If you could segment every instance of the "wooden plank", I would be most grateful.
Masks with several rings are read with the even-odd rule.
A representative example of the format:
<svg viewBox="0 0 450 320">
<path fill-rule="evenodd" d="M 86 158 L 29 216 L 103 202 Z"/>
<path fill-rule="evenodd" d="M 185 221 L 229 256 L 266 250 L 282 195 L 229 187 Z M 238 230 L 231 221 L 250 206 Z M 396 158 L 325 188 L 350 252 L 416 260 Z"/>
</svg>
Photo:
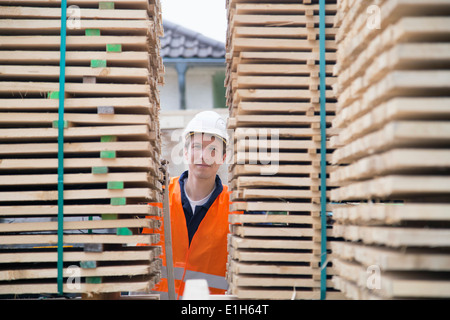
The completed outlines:
<svg viewBox="0 0 450 320">
<path fill-rule="evenodd" d="M 285 202 L 268 201 L 260 202 L 254 201 L 256 202 L 235 202 L 230 205 L 230 211 L 281 211 L 304 212 L 309 212 L 311 211 L 316 212 L 320 212 L 320 207 L 316 204 L 307 203 Z M 329 204 L 327 206 L 327 210 L 333 210 L 333 205 Z"/>
<path fill-rule="evenodd" d="M 65 89 L 67 94 L 81 94 L 91 96 L 104 96 L 102 95 L 115 96 L 125 95 L 134 96 L 151 96 L 149 85 L 137 84 L 108 84 L 98 83 L 94 84 L 72 83 L 66 83 Z M 22 92 L 26 92 L 29 94 L 37 94 L 46 93 L 54 91 L 58 91 L 59 87 L 58 83 L 36 82 L 0 81 L 0 94 L 9 94 Z"/>
<path fill-rule="evenodd" d="M 311 16 L 312 17 L 301 15 L 280 15 L 272 14 L 268 15 L 248 14 L 234 14 L 232 22 L 230 27 L 233 28 L 239 26 L 286 26 L 286 25 L 291 27 L 296 26 L 305 26 L 308 22 L 316 24 L 320 23 L 319 22 L 319 15 Z M 326 24 L 333 24 L 333 18 L 329 16 L 326 16 Z"/>
<path fill-rule="evenodd" d="M 319 68 L 317 65 L 299 64 L 285 64 L 279 63 L 275 64 L 251 63 L 238 63 L 236 73 L 238 75 L 284 75 L 295 76 L 293 75 L 309 77 L 313 72 L 319 72 Z M 332 66 L 327 66 L 327 72 L 332 72 Z M 274 79 L 272 76 L 268 79 Z M 309 60 L 313 60 L 312 58 Z"/>
<path fill-rule="evenodd" d="M 235 7 L 236 9 L 234 14 L 248 14 L 252 13 L 267 14 L 271 15 L 274 14 L 281 14 L 304 15 L 311 16 L 318 12 L 319 8 L 319 4 L 308 4 L 304 3 L 300 4 L 285 4 L 287 3 L 280 4 L 275 1 L 270 1 L 273 3 L 262 4 L 264 3 L 237 3 Z M 327 13 L 330 14 L 330 11 L 333 15 L 337 8 L 337 4 L 326 4 L 325 8 Z"/>
<path fill-rule="evenodd" d="M 257 152 L 237 151 L 234 156 L 237 164 L 256 164 L 260 162 L 265 165 L 272 164 L 271 170 L 265 174 L 271 175 L 275 174 L 277 169 L 277 165 L 281 162 L 292 162 L 296 163 L 303 162 L 313 162 L 313 165 L 319 167 L 320 156 L 319 154 L 295 152 L 293 153 L 273 151 L 274 152 Z M 331 160 L 331 155 L 326 157 L 327 161 Z"/>
<path fill-rule="evenodd" d="M 247 189 L 237 190 L 239 189 L 234 190 L 230 196 L 232 201 L 236 201 L 257 200 L 261 201 L 269 199 L 281 199 L 300 200 L 298 199 L 307 200 L 319 204 L 320 202 L 320 191 L 303 190 L 295 189 L 297 190 L 285 189 L 251 189 L 245 188 Z"/>
<path fill-rule="evenodd" d="M 112 10 L 99 10 L 97 6 L 97 9 L 78 8 L 77 16 L 84 21 L 86 19 L 112 19 L 121 20 L 125 19 L 130 20 L 144 20 L 148 19 L 147 11 L 145 10 L 116 9 Z M 39 7 L 13 6 L 0 6 L 0 15 L 1 19 L 36 18 L 44 19 L 42 18 L 60 18 L 61 12 L 59 8 L 45 7 L 47 8 Z M 69 17 L 71 12 L 69 10 Z"/>
<path fill-rule="evenodd" d="M 423 172 L 428 172 L 430 173 L 439 171 L 450 166 L 450 151 L 445 149 L 394 149 L 381 154 L 370 156 L 357 161 L 345 167 L 339 167 L 334 171 L 330 173 L 330 179 L 336 183 L 351 180 L 360 180 L 369 178 L 376 175 L 383 175 L 396 173 Z"/>
<path fill-rule="evenodd" d="M 158 201 L 159 198 L 156 190 L 145 188 L 127 188 L 122 190 L 118 189 L 113 190 L 103 189 L 64 190 L 64 200 L 96 199 L 127 198 L 134 198 Z M 0 192 L 0 201 L 20 201 L 24 202 L 31 201 L 56 201 L 58 198 L 58 191 L 15 191 L 13 192 Z"/>
<path fill-rule="evenodd" d="M 319 34 L 318 28 L 294 27 L 267 27 L 269 26 L 261 27 L 255 27 L 252 26 L 248 27 L 235 27 L 232 29 L 233 37 L 236 38 L 244 38 L 248 37 L 265 38 L 299 38 L 297 39 L 305 38 L 309 35 L 315 35 Z M 326 28 L 326 35 L 329 36 L 335 35 L 338 29 L 336 28 Z"/>
<path fill-rule="evenodd" d="M 106 116 L 99 114 L 90 114 L 68 113 L 64 113 L 64 120 L 74 124 L 98 125 L 115 124 L 132 125 L 136 124 L 141 125 L 151 125 L 149 115 L 122 115 L 114 114 Z M 27 125 L 31 124 L 36 125 L 51 125 L 53 122 L 58 120 L 58 113 L 34 113 L 28 112 L 24 118 L 24 113 L 17 113 L 9 112 L 7 113 L 0 113 L 0 124 L 19 125 Z"/>
<path fill-rule="evenodd" d="M 151 134 L 147 125 L 133 125 L 129 126 L 106 126 L 84 127 L 69 127 L 64 130 L 64 137 L 66 142 L 75 139 L 93 137 L 99 139 L 101 136 L 110 135 L 121 137 L 128 137 L 140 140 L 152 140 L 151 136 L 153 135 L 154 140 L 154 133 Z M 54 140 L 58 138 L 58 129 L 54 128 L 23 128 L 19 129 L 0 129 L 0 141 L 18 141 L 22 140 L 29 141 L 42 141 L 51 139 Z"/>
<path fill-rule="evenodd" d="M 153 158 L 136 157 L 134 158 L 117 158 L 113 159 L 91 158 L 67 158 L 64 162 L 64 167 L 67 169 L 72 169 L 89 168 L 103 166 L 119 168 L 134 168 L 151 169 L 155 170 Z M 58 162 L 56 158 L 52 158 L 48 159 L 3 159 L 0 163 L 0 170 L 22 170 L 26 169 L 30 170 L 39 169 L 54 169 L 58 167 Z"/>
<path fill-rule="evenodd" d="M 131 152 L 136 153 L 139 155 L 148 155 L 152 154 L 152 147 L 149 141 L 128 141 L 124 142 L 98 142 L 64 143 L 64 154 L 77 154 L 98 152 L 108 150 L 114 150 L 118 152 Z M 22 144 L 4 144 L 0 145 L 0 155 L 49 154 L 56 154 L 58 151 L 58 145 L 55 143 L 26 143 Z"/>
<path fill-rule="evenodd" d="M 292 288 L 297 287 L 304 287 L 302 288 L 310 287 L 319 288 L 320 284 L 316 281 L 312 279 L 308 279 L 292 277 L 270 277 L 268 276 L 262 277 L 243 275 L 233 275 L 232 281 L 233 287 L 259 287 L 263 288 L 270 287 L 288 287 Z M 292 295 L 296 295 L 293 292 Z"/>
<path fill-rule="evenodd" d="M 145 124 L 150 126 L 150 115 L 120 115 L 114 114 L 106 116 L 99 114 L 88 114 L 66 113 L 64 115 L 64 120 L 76 124 L 96 125 L 117 124 L 132 125 L 137 124 L 141 125 Z M 23 113 L 17 113 L 10 112 L 6 113 L 0 113 L 0 124 L 17 125 L 27 125 L 31 124 L 36 125 L 49 125 L 58 120 L 58 114 L 54 113 L 34 113 L 28 112 L 25 118 Z"/>
<path fill-rule="evenodd" d="M 234 180 L 233 184 L 236 188 L 257 187 L 308 187 L 319 186 L 319 182 L 317 179 L 305 178 L 291 177 L 269 176 L 256 176 L 250 177 L 242 176 Z"/>
<path fill-rule="evenodd" d="M 282 127 L 282 124 L 287 125 L 296 125 L 298 126 L 303 125 L 320 124 L 320 117 L 312 115 L 313 116 L 303 115 L 237 115 L 233 118 L 236 125 L 241 127 L 245 126 L 249 127 L 256 124 L 260 125 L 257 127 L 265 127 L 270 125 Z M 327 122 L 331 122 L 334 116 L 329 116 L 325 118 Z"/>
<path fill-rule="evenodd" d="M 333 227 L 333 234 L 337 237 L 343 237 L 348 240 L 355 241 L 361 240 L 365 244 L 381 244 L 392 247 L 410 246 L 433 247 L 444 247 L 449 246 L 450 233 L 450 229 L 422 228 L 402 228 L 374 226 L 372 227 L 367 226 L 341 225 L 335 224 Z"/>
<path fill-rule="evenodd" d="M 449 218 L 448 213 L 450 208 L 449 204 L 423 203 L 386 204 L 378 203 L 367 204 L 361 203 L 353 206 L 338 207 L 333 210 L 333 217 L 342 223 L 367 224 L 386 224 L 388 225 L 399 224 L 403 221 L 447 221 Z"/>
<path fill-rule="evenodd" d="M 110 36 L 106 35 L 102 36 L 76 36 L 68 35 L 66 39 L 67 50 L 79 50 L 80 46 L 88 50 L 105 50 L 106 45 L 111 43 L 118 44 L 122 44 L 123 50 L 140 51 L 148 52 L 147 37 L 143 36 Z M 9 36 L 0 36 L 0 49 L 19 50 L 29 49 L 46 50 L 44 49 L 59 50 L 60 42 L 60 37 L 58 36 L 31 35 L 23 36 L 18 35 L 13 37 Z"/>
<path fill-rule="evenodd" d="M 69 98 L 65 99 L 65 110 L 69 111 L 83 111 L 87 112 L 92 111 L 96 111 L 97 107 L 102 106 L 112 106 L 116 110 L 120 112 L 125 111 L 139 114 L 151 112 L 154 107 L 149 99 L 145 97 L 107 98 Z M 0 99 L 0 110 L 13 111 L 32 111 L 51 110 L 56 111 L 59 103 L 57 99 L 34 99 Z"/>
<path fill-rule="evenodd" d="M 239 53 L 239 64 L 244 63 L 283 62 L 306 62 L 309 60 L 320 61 L 319 52 L 299 52 L 277 51 L 275 49 L 271 51 L 244 51 Z M 326 52 L 325 56 L 327 61 L 336 61 L 336 53 L 332 52 Z M 238 67 L 233 64 L 233 70 Z"/>
<path fill-rule="evenodd" d="M 140 282 L 124 282 L 108 283 L 94 284 L 80 283 L 80 286 L 70 286 L 67 284 L 63 284 L 63 291 L 66 293 L 94 293 L 117 292 L 136 292 L 143 291 L 147 292 L 152 289 L 156 281 L 152 280 Z M 58 290 L 56 282 L 49 284 L 39 284 L 39 287 L 35 284 L 16 284 L 0 285 L 0 294 L 38 294 L 42 293 L 53 294 L 58 294 Z"/>
<path fill-rule="evenodd" d="M 440 176 L 396 176 L 394 175 L 350 184 L 331 191 L 331 199 L 341 201 L 355 199 L 407 199 L 437 195 L 446 195 L 450 194 L 450 177 Z"/>
<path fill-rule="evenodd" d="M 314 260 L 318 262 L 320 258 L 309 253 L 292 253 L 270 252 L 260 252 L 258 251 L 252 252 L 237 250 L 233 250 L 231 256 L 235 259 L 239 261 L 267 262 L 299 262 L 310 263 L 314 261 Z"/>
<path fill-rule="evenodd" d="M 121 266 L 102 266 L 90 269 L 82 268 L 77 269 L 77 276 L 82 277 L 109 277 L 147 275 L 150 273 L 150 266 L 146 265 L 131 265 L 124 268 Z M 56 278 L 58 273 L 58 269 L 55 268 L 51 269 L 30 269 L 0 270 L 0 281 L 22 280 L 31 279 L 47 279 Z M 63 271 L 63 277 L 74 277 L 73 269 L 64 268 Z"/>
<path fill-rule="evenodd" d="M 253 89 L 276 88 L 317 88 L 319 84 L 319 78 L 312 78 L 304 76 L 293 77 L 289 76 L 288 77 L 282 76 L 242 76 L 238 75 L 232 84 L 232 88 L 235 89 L 239 88 L 242 89 L 255 88 Z M 335 83 L 335 78 L 326 78 L 326 85 L 330 86 Z"/>
<path fill-rule="evenodd" d="M 81 221 L 64 221 L 64 230 L 98 229 L 115 228 L 152 228 L 152 223 L 150 219 L 118 219 L 114 220 L 103 220 Z M 58 230 L 58 222 L 22 222 L 18 223 L 0 223 L 0 232 L 29 232 L 52 231 Z"/>
<path fill-rule="evenodd" d="M 153 244 L 159 242 L 159 234 L 135 235 L 126 236 L 122 235 L 103 235 L 99 234 L 83 235 L 75 235 L 69 234 L 64 236 L 64 244 L 91 243 L 125 244 L 134 244 L 138 243 L 147 244 Z M 0 237 L 0 244 L 4 245 L 17 244 L 39 244 L 54 245 L 58 243 L 57 234 L 53 235 L 7 235 Z"/>
<path fill-rule="evenodd" d="M 79 81 L 87 76 L 94 77 L 98 80 L 111 82 L 126 83 L 135 83 L 144 84 L 149 81 L 149 70 L 145 68 L 137 68 L 129 67 L 125 68 L 117 67 L 95 68 L 87 67 L 78 67 L 66 66 L 66 81 Z M 46 66 L 28 65 L 24 66 L 20 65 L 4 65 L 0 67 L 0 79 L 12 80 L 19 79 L 25 79 L 29 81 L 55 81 L 59 79 L 59 66 Z"/>
<path fill-rule="evenodd" d="M 293 114 L 291 115 L 300 114 L 306 112 L 318 112 L 320 108 L 318 104 L 314 103 L 304 102 L 306 103 L 296 102 L 259 102 L 243 101 L 239 101 L 235 107 L 237 107 L 236 114 L 240 115 L 255 114 Z M 335 111 L 335 103 L 326 103 L 326 109 L 330 111 Z"/>
<path fill-rule="evenodd" d="M 64 211 L 64 215 L 71 216 L 82 215 L 98 215 L 107 214 L 134 215 L 159 216 L 161 210 L 155 206 L 144 204 L 139 205 L 129 204 L 122 206 L 104 205 L 96 204 L 94 205 L 66 205 L 63 207 Z M 22 206 L 0 206 L 0 216 L 56 216 L 58 213 L 58 205 L 24 205 Z"/>
<path fill-rule="evenodd" d="M 239 89 L 234 93 L 235 97 L 233 100 L 237 101 L 260 100 L 272 100 L 272 102 L 278 101 L 283 102 L 295 101 L 296 100 L 300 102 L 305 102 L 305 100 L 316 98 L 318 99 L 319 95 L 318 91 L 295 89 Z M 326 95 L 327 98 L 333 98 L 334 96 L 331 90 L 327 90 Z"/>
<path fill-rule="evenodd" d="M 230 166 L 229 167 L 229 174 L 233 177 L 255 175 L 261 175 L 265 172 L 270 172 L 271 168 L 271 165 L 247 164 L 235 164 Z M 276 174 L 283 175 L 300 175 L 308 175 L 312 178 L 318 176 L 319 170 L 308 165 L 282 164 L 284 165 L 278 165 L 276 169 Z M 331 172 L 332 168 L 327 168 L 327 172 Z"/>
<path fill-rule="evenodd" d="M 229 216 L 229 222 L 232 224 L 255 223 L 282 223 L 305 224 L 312 224 L 318 222 L 310 216 L 294 215 L 279 215 L 261 214 L 255 215 L 257 214 L 233 214 Z"/>
<path fill-rule="evenodd" d="M 146 9 L 150 7 L 149 3 L 154 1 L 149 2 L 148 0 L 115 0 L 114 3 L 120 8 L 125 7 L 133 9 Z M 56 7 L 60 7 L 61 3 L 61 0 L 15 0 L 12 2 L 16 5 L 26 5 Z M 104 0 L 68 0 L 67 3 L 69 5 L 77 5 L 81 7 L 99 7 L 99 3 L 104 2 Z M 0 0 L 0 4 L 10 5 L 12 1 L 10 0 Z"/>
<path fill-rule="evenodd" d="M 105 33 L 105 35 L 133 33 L 133 35 L 147 35 L 154 27 L 153 21 L 147 20 L 101 20 L 91 19 L 93 20 L 82 19 L 80 25 L 80 30 L 93 29 L 98 29 Z M 40 35 L 49 34 L 54 34 L 59 32 L 61 24 L 59 19 L 0 19 L 0 33 L 7 34 L 14 34 L 19 33 L 22 35 L 27 33 L 30 34 L 37 34 L 37 30 Z"/>
<path fill-rule="evenodd" d="M 233 293 L 239 297 L 239 299 L 250 300 L 250 299 L 263 300 L 273 299 L 280 300 L 320 300 L 320 291 L 318 290 L 294 291 L 292 287 L 288 290 L 265 289 L 241 288 L 236 288 Z M 327 300 L 340 300 L 345 299 L 340 292 L 327 292 Z"/>
<path fill-rule="evenodd" d="M 134 51 L 126 52 L 112 52 L 90 51 L 66 51 L 66 61 L 67 65 L 89 65 L 92 59 L 99 60 L 106 60 L 109 66 L 124 67 L 138 67 L 150 69 L 150 64 L 147 52 Z M 43 51 L 35 50 L 31 51 L 17 50 L 2 50 L 0 53 L 0 63 L 17 64 L 34 64 L 38 65 L 42 64 L 49 65 L 58 65 L 60 56 L 59 51 Z"/>
<path fill-rule="evenodd" d="M 282 250 L 286 249 L 299 250 L 313 250 L 317 249 L 317 252 L 320 252 L 320 244 L 316 242 L 309 240 L 295 239 L 297 238 L 278 240 L 280 239 L 268 238 L 263 239 L 259 238 L 241 238 L 234 234 L 230 235 L 230 239 L 229 241 L 232 247 L 238 249 L 247 249 Z M 328 242 L 327 247 L 330 246 Z"/>
<path fill-rule="evenodd" d="M 238 274 L 261 274 L 284 275 L 308 275 L 317 274 L 317 270 L 313 270 L 308 266 L 282 266 L 274 264 L 268 265 L 254 263 L 244 262 L 237 262 L 236 260 L 232 260 L 229 266 L 229 271 Z"/>
<path fill-rule="evenodd" d="M 280 151 L 293 150 L 306 150 L 311 153 L 315 153 L 319 150 L 321 146 L 320 141 L 302 140 L 281 140 L 278 133 L 276 128 L 273 128 L 270 136 L 262 135 L 258 135 L 255 137 L 241 136 L 243 137 L 235 137 L 237 141 L 234 146 L 235 150 L 240 151 L 255 151 L 268 152 L 268 149 L 272 150 L 276 149 Z"/>
<path fill-rule="evenodd" d="M 87 252 L 83 251 L 77 252 L 68 251 L 64 252 L 64 261 L 67 262 L 94 261 L 150 261 L 155 259 L 159 256 L 157 248 L 151 247 L 150 246 L 148 250 L 128 251 L 130 250 L 114 251 L 92 252 Z M 27 263 L 31 262 L 35 263 L 46 262 L 57 262 L 57 252 L 40 252 L 36 249 L 32 249 L 32 252 L 26 252 L 22 251 L 15 253 L 0 253 L 0 263 Z"/>
<path fill-rule="evenodd" d="M 282 227 L 276 227 L 272 226 L 268 227 L 243 226 L 237 225 L 232 225 L 231 229 L 234 234 L 244 237 L 255 237 L 253 236 L 266 237 L 310 237 L 314 238 L 320 236 L 320 230 L 315 230 L 311 228 Z"/>
<path fill-rule="evenodd" d="M 439 252 L 439 250 L 433 250 L 421 248 L 403 248 L 400 250 L 384 247 L 374 246 L 369 246 L 356 243 L 344 242 L 331 242 L 332 252 L 341 260 L 356 261 L 367 267 L 375 265 L 384 271 L 449 271 L 450 267 L 450 256 L 444 252 Z"/>
<path fill-rule="evenodd" d="M 233 47 L 231 48 L 231 52 L 235 54 L 241 51 L 273 51 L 271 50 L 280 51 L 302 51 L 309 50 L 318 49 L 318 42 L 300 39 L 277 39 L 255 38 L 235 38 L 232 43 Z M 326 41 L 326 47 L 331 50 L 332 49 L 336 49 L 336 45 L 334 41 Z"/>
<path fill-rule="evenodd" d="M 237 4 L 242 3 L 262 3 L 266 4 L 269 3 L 273 3 L 273 0 L 227 0 L 227 8 L 230 9 L 235 8 Z M 287 3 L 294 3 L 298 4 L 298 1 L 292 0 L 285 0 L 282 2 Z"/>
<path fill-rule="evenodd" d="M 264 126 L 254 127 L 244 127 L 240 126 L 235 129 L 233 135 L 233 139 L 237 140 L 244 139 L 252 137 L 264 137 L 266 136 L 270 138 L 272 136 L 289 139 L 290 138 L 302 138 L 298 140 L 307 141 L 303 138 L 311 138 L 319 133 L 316 128 L 288 128 L 281 126 L 275 127 Z"/>
<path fill-rule="evenodd" d="M 151 175 L 147 172 L 129 172 L 125 173 L 109 173 L 105 175 L 97 174 L 86 174 L 82 173 L 70 174 L 64 174 L 64 185 L 85 184 L 98 184 L 117 181 L 125 182 L 128 185 L 134 185 L 138 184 L 145 185 L 156 185 Z M 14 186 L 12 185 L 20 186 L 37 185 L 41 186 L 46 185 L 56 185 L 58 180 L 56 174 L 34 174 L 32 175 L 0 175 L 0 185 L 5 186 Z"/>
</svg>

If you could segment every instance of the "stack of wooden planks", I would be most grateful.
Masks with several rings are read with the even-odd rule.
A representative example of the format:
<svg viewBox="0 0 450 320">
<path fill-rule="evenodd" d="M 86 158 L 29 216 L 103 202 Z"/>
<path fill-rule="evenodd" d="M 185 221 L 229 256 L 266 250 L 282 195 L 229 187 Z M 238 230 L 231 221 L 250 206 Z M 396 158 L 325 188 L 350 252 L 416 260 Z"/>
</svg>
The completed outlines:
<svg viewBox="0 0 450 320">
<path fill-rule="evenodd" d="M 409 0 L 359 1 L 345 0 L 338 3 L 335 25 L 339 30 L 336 36 L 338 49 L 335 69 L 338 79 L 334 87 L 338 100 L 333 127 L 340 130 L 339 134 L 332 138 L 334 150 L 331 162 L 338 167 L 331 174 L 331 180 L 343 186 L 331 191 L 331 200 L 351 203 L 351 207 L 342 207 L 334 212 L 335 225 L 333 229 L 335 236 L 344 237 L 346 242 L 333 243 L 332 248 L 336 258 L 333 262 L 337 273 L 333 280 L 335 287 L 343 291 L 349 298 L 362 299 L 449 298 L 450 294 L 450 147 L 450 2 L 443 0 Z"/>
<path fill-rule="evenodd" d="M 58 126 L 61 0 L 0 0 L 0 295 L 41 294 L 57 294 L 57 229 L 64 227 L 63 282 L 64 293 L 95 294 L 150 290 L 160 277 L 160 248 L 154 245 L 160 240 L 157 234 L 140 235 L 140 228 L 159 228 L 159 208 L 147 204 L 161 201 L 159 111 L 159 85 L 163 83 L 164 70 L 159 51 L 159 38 L 163 33 L 159 0 L 115 0 L 110 2 L 94 0 L 68 0 L 67 19 L 64 118 L 64 226 L 57 223 L 58 145 Z"/>
<path fill-rule="evenodd" d="M 230 112 L 228 127 L 232 133 L 229 167 L 229 177 L 232 204 L 229 211 L 244 211 L 244 214 L 230 216 L 231 232 L 229 239 L 228 280 L 231 293 L 241 299 L 320 299 L 320 257 L 321 251 L 320 190 L 320 147 L 321 143 L 320 120 L 319 65 L 320 56 L 319 35 L 319 1 L 277 0 L 228 0 L 227 4 L 228 20 L 227 45 L 227 104 Z M 326 87 L 326 120 L 329 126 L 334 117 L 335 101 L 331 86 L 336 82 L 332 75 L 336 46 L 334 40 L 336 29 L 332 27 L 336 6 L 336 1 L 326 1 L 326 58 L 327 68 Z M 330 278 L 327 282 L 328 298 L 336 297 L 341 293 L 334 291 Z M 327 274 L 333 274 L 330 267 Z"/>
</svg>

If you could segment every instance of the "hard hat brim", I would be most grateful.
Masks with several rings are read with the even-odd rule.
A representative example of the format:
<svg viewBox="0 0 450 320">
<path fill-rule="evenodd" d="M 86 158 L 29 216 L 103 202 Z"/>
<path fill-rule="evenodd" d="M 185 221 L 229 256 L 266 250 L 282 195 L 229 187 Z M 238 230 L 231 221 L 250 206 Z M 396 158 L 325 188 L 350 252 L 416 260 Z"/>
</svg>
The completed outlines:
<svg viewBox="0 0 450 320">
<path fill-rule="evenodd" d="M 187 133 L 186 138 L 191 136 L 197 133 L 205 134 L 209 134 L 218 138 L 224 142 L 226 145 L 227 143 L 227 139 L 223 137 L 219 134 L 215 132 L 209 131 L 192 131 Z"/>
</svg>

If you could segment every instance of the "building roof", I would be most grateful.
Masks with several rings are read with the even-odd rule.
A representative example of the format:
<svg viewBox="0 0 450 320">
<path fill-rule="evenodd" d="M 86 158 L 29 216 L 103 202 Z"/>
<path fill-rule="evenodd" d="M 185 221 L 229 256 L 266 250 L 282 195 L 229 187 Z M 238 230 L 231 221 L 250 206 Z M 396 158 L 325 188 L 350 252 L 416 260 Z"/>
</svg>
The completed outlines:
<svg viewBox="0 0 450 320">
<path fill-rule="evenodd" d="M 163 21 L 164 33 L 164 37 L 160 38 L 161 44 L 161 56 L 164 58 L 217 58 L 224 59 L 226 54 L 225 44 L 219 41 L 207 37 L 202 34 L 166 20 Z"/>
</svg>

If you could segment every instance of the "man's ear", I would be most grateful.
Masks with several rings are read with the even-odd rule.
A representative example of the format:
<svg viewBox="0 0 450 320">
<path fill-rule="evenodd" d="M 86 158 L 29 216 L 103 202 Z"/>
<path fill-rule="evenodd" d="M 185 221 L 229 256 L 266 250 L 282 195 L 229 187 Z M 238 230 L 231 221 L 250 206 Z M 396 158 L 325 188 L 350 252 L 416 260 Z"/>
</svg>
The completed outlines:
<svg viewBox="0 0 450 320">
<path fill-rule="evenodd" d="M 189 162 L 189 154 L 191 139 L 191 137 L 187 137 L 185 141 L 184 140 L 183 154 L 186 161 Z"/>
<path fill-rule="evenodd" d="M 223 154 L 222 163 L 220 164 L 224 164 L 226 162 L 227 154 L 225 151 Z"/>
<path fill-rule="evenodd" d="M 188 148 L 189 147 L 185 145 L 183 149 L 183 152 L 184 158 L 187 162 L 188 164 L 189 162 L 189 156 L 188 151 L 189 153 Z"/>
</svg>

